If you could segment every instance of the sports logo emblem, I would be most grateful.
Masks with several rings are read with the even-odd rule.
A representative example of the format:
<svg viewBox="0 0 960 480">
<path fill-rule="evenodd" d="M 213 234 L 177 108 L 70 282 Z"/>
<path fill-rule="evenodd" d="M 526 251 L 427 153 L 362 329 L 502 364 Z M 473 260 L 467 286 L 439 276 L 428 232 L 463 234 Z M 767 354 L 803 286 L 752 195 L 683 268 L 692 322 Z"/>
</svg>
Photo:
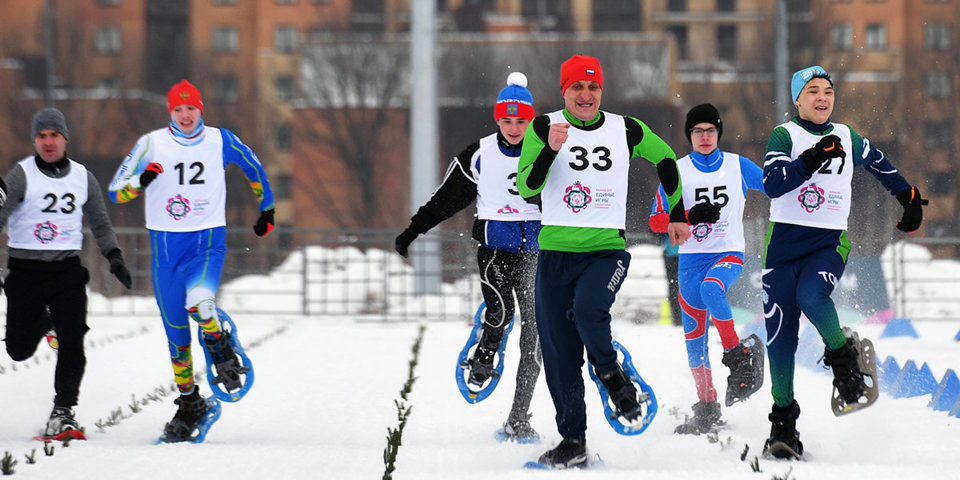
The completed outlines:
<svg viewBox="0 0 960 480">
<path fill-rule="evenodd" d="M 566 187 L 563 200 L 567 207 L 571 209 L 573 213 L 578 213 L 586 208 L 588 204 L 592 201 L 591 192 L 590 188 L 582 185 L 578 180 L 573 185 Z"/>
<path fill-rule="evenodd" d="M 166 209 L 169 215 L 177 221 L 182 220 L 191 210 L 189 203 L 191 202 L 178 194 L 178 195 L 169 199 Z"/>
<path fill-rule="evenodd" d="M 825 191 L 814 183 L 803 188 L 798 196 L 798 200 L 803 208 L 809 213 L 816 211 L 825 202 Z"/>
</svg>

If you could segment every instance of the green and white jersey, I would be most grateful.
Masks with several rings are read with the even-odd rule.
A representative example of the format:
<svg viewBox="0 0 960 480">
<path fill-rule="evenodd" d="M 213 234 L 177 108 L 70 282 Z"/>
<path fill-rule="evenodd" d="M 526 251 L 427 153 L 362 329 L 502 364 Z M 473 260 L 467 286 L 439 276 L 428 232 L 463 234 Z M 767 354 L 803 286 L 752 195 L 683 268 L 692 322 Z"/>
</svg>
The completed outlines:
<svg viewBox="0 0 960 480">
<path fill-rule="evenodd" d="M 837 135 L 846 154 L 843 158 L 835 158 L 826 162 L 807 180 L 791 191 L 771 200 L 770 209 L 770 222 L 784 223 L 835 230 L 846 230 L 850 210 L 852 193 L 851 184 L 855 164 L 853 156 L 854 148 L 850 127 L 834 122 L 832 134 Z M 799 158 L 804 151 L 812 147 L 824 137 L 808 132 L 793 121 L 779 125 L 788 132 L 792 145 L 790 152 L 778 152 L 792 159 Z M 779 160 L 768 153 L 768 162 Z"/>
<path fill-rule="evenodd" d="M 573 128 L 568 129 L 568 138 L 559 151 L 541 194 L 543 225 L 624 229 L 625 225 L 630 153 L 624 138 L 625 124 L 622 116 L 604 111 L 605 121 L 600 128 L 590 131 Z M 552 124 L 567 122 L 561 110 L 547 114 Z"/>
</svg>

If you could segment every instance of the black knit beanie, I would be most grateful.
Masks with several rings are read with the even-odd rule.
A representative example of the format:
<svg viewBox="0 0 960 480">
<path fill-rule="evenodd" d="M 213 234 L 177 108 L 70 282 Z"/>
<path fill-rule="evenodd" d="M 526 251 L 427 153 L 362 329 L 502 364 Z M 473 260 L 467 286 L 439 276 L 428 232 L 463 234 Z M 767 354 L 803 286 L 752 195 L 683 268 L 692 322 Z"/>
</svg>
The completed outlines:
<svg viewBox="0 0 960 480">
<path fill-rule="evenodd" d="M 707 103 L 696 106 L 690 109 L 686 116 L 685 128 L 686 138 L 691 144 L 691 133 L 695 125 L 702 123 L 709 123 L 715 125 L 718 131 L 717 141 L 722 137 L 723 127 L 718 110 L 712 104 Z"/>
</svg>

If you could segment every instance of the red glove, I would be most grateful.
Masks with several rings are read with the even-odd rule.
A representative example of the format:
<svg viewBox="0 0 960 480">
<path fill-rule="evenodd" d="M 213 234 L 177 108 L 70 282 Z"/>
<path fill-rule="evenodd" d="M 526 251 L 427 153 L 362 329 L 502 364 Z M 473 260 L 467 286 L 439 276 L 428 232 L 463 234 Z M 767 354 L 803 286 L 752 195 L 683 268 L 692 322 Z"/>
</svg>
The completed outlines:
<svg viewBox="0 0 960 480">
<path fill-rule="evenodd" d="M 156 162 L 152 162 L 148 164 L 144 171 L 140 176 L 140 181 L 141 187 L 145 188 L 161 173 L 163 173 L 163 169 L 162 165 Z"/>
</svg>

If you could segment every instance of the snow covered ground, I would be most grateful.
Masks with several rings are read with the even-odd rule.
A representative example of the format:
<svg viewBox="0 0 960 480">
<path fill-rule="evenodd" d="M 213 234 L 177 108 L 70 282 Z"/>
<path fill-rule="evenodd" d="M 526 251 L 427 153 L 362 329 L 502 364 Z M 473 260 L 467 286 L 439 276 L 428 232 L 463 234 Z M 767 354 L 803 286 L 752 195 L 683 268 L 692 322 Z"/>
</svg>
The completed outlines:
<svg viewBox="0 0 960 480">
<path fill-rule="evenodd" d="M 256 367 L 256 385 L 240 403 L 224 404 L 223 414 L 204 444 L 156 445 L 152 444 L 175 409 L 172 394 L 141 406 L 135 414 L 129 405 L 171 382 L 164 337 L 157 318 L 91 317 L 88 338 L 88 365 L 77 413 L 90 438 L 44 456 L 40 444 L 29 440 L 44 424 L 52 399 L 53 356 L 44 344 L 35 359 L 13 367 L 8 357 L 0 361 L 1 449 L 17 459 L 15 478 L 121 478 L 156 479 L 178 476 L 243 479 L 278 478 L 364 479 L 382 477 L 387 428 L 397 426 L 396 400 L 406 379 L 418 324 L 377 324 L 288 316 L 275 318 L 236 317 L 241 336 Z M 884 393 L 872 408 L 838 419 L 829 410 L 830 376 L 807 369 L 797 369 L 797 397 L 803 411 L 798 427 L 810 460 L 792 463 L 760 459 L 761 474 L 739 459 L 745 444 L 750 446 L 747 461 L 759 453 L 770 426 L 765 418 L 771 403 L 767 387 L 746 402 L 723 410 L 730 427 L 720 435 L 727 447 L 703 438 L 673 435 L 672 430 L 695 400 L 679 327 L 614 322 L 615 335 L 631 350 L 638 369 L 657 394 L 661 409 L 647 433 L 633 437 L 619 436 L 603 421 L 597 391 L 588 383 L 588 447 L 605 461 L 603 467 L 588 471 L 548 473 L 523 470 L 521 466 L 558 442 L 551 402 L 542 377 L 534 398 L 532 424 L 544 437 L 540 445 L 497 444 L 492 435 L 506 417 L 512 397 L 519 336 L 511 337 L 505 378 L 491 397 L 476 405 L 467 404 L 454 386 L 454 361 L 470 329 L 466 322 L 430 323 L 425 328 L 410 401 L 412 410 L 398 455 L 394 479 L 460 478 L 497 479 L 546 478 L 703 478 L 720 479 L 767 478 L 842 479 L 960 478 L 955 459 L 960 447 L 960 419 L 927 408 L 930 395 L 897 400 Z M 927 361 L 939 378 L 946 368 L 957 368 L 959 344 L 951 340 L 959 324 L 942 322 L 915 325 L 921 338 L 879 338 L 882 325 L 861 325 L 860 334 L 874 339 L 879 355 Z M 126 417 L 116 425 L 98 429 L 95 423 L 109 419 L 118 408 Z M 719 377 L 726 377 L 713 343 L 712 358 Z M 24 455 L 36 448 L 36 464 L 27 464 Z"/>
<path fill-rule="evenodd" d="M 223 403 L 223 414 L 203 444 L 154 445 L 154 441 L 175 411 L 165 337 L 157 315 L 144 312 L 133 316 L 91 316 L 87 350 L 88 364 L 76 415 L 90 438 L 45 456 L 40 443 L 29 440 L 41 430 L 52 406 L 54 355 L 44 344 L 28 362 L 16 364 L 0 353 L 0 453 L 9 452 L 17 462 L 13 479 L 228 478 L 235 480 L 270 478 L 367 479 L 383 477 L 387 429 L 398 426 L 396 402 L 406 381 L 420 324 L 355 322 L 347 317 L 308 317 L 286 313 L 274 316 L 232 315 L 256 369 L 256 385 L 240 403 Z M 620 437 L 604 422 L 598 394 L 587 377 L 588 448 L 605 462 L 597 469 L 568 472 L 523 471 L 522 465 L 558 443 L 553 406 L 541 375 L 533 403 L 531 424 L 544 436 L 540 445 L 497 444 L 492 435 L 506 418 L 513 395 L 519 333 L 510 338 L 505 376 L 495 393 L 477 405 L 466 404 L 453 381 L 455 361 L 470 330 L 469 318 L 462 321 L 426 323 L 408 403 L 412 408 L 396 463 L 395 479 L 526 479 L 530 478 L 677 479 L 844 479 L 960 479 L 956 456 L 960 449 L 960 419 L 927 408 L 931 395 L 896 400 L 884 392 L 873 407 L 838 419 L 829 409 L 830 375 L 807 368 L 797 369 L 796 392 L 802 411 L 798 426 L 808 459 L 802 463 L 759 459 L 759 474 L 751 470 L 750 461 L 759 454 L 770 427 L 766 417 L 772 402 L 768 384 L 750 400 L 723 410 L 729 425 L 716 444 L 703 437 L 677 436 L 672 432 L 696 398 L 679 327 L 616 318 L 613 335 L 631 351 L 636 367 L 655 391 L 660 405 L 657 417 L 644 435 Z M 960 343 L 952 341 L 960 326 L 960 320 L 914 323 L 920 339 L 904 337 L 880 338 L 884 324 L 854 324 L 861 336 L 873 339 L 880 359 L 892 354 L 899 361 L 927 362 L 939 381 L 948 367 L 960 372 Z M 721 365 L 718 338 L 711 331 L 711 355 L 716 383 L 722 393 L 727 369 Z M 24 458 L 35 448 L 35 465 Z M 747 461 L 739 459 L 746 445 Z"/>
</svg>

